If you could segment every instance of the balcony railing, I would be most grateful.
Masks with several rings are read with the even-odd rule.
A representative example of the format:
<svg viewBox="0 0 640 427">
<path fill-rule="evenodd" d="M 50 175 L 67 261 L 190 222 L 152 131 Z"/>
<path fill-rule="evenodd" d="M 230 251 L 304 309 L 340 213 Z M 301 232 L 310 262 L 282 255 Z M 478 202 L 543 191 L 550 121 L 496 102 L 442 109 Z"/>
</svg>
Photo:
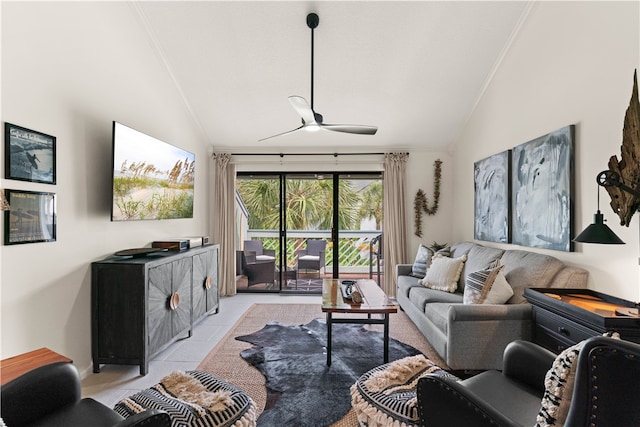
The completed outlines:
<svg viewBox="0 0 640 427">
<path fill-rule="evenodd" d="M 369 273 L 372 262 L 375 271 L 376 265 L 376 259 L 371 257 L 371 241 L 382 233 L 378 230 L 350 230 L 348 231 L 340 231 L 338 240 L 339 250 L 339 271 L 346 273 Z M 326 269 L 330 271 L 334 265 L 333 248 L 334 242 L 330 241 L 330 230 L 300 230 L 300 231 L 287 231 L 286 248 L 286 265 L 292 269 L 296 264 L 295 255 L 297 250 L 305 248 L 307 239 L 323 239 L 327 241 L 325 257 Z M 264 248 L 276 250 L 276 257 L 280 260 L 279 242 L 279 234 L 277 230 L 262 230 L 248 229 L 247 234 L 247 239 L 253 239 L 262 240 Z"/>
</svg>

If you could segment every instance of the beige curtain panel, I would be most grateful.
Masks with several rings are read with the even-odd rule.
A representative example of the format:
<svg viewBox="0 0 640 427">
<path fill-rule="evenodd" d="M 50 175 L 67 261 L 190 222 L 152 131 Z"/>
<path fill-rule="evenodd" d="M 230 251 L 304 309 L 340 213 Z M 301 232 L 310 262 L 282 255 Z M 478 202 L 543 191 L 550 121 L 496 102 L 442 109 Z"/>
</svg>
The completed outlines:
<svg viewBox="0 0 640 427">
<path fill-rule="evenodd" d="M 406 165 L 409 153 L 386 153 L 384 161 L 383 222 L 383 241 L 385 265 L 384 272 L 384 288 L 386 294 L 390 296 L 396 296 L 395 265 L 406 262 L 407 256 L 406 240 L 407 232 L 406 193 Z"/>
<path fill-rule="evenodd" d="M 219 274 L 220 296 L 236 295 L 235 272 L 235 230 L 234 226 L 235 216 L 235 189 L 236 173 L 234 164 L 230 162 L 232 156 L 227 153 L 214 153 L 211 159 L 213 174 L 212 178 L 211 207 L 210 217 L 213 243 L 220 243 L 220 257 Z"/>
</svg>

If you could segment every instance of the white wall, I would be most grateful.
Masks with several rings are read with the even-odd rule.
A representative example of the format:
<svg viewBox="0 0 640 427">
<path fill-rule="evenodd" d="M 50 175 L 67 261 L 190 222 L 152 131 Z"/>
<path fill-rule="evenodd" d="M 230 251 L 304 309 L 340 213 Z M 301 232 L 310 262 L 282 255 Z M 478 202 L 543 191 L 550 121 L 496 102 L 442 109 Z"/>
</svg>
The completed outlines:
<svg viewBox="0 0 640 427">
<path fill-rule="evenodd" d="M 90 263 L 121 249 L 148 246 L 153 240 L 188 235 L 207 235 L 208 193 L 206 144 L 190 117 L 168 75 L 155 55 L 131 5 L 124 2 L 2 2 L 2 120 L 53 135 L 57 137 L 57 185 L 47 185 L 2 179 L 1 188 L 56 192 L 57 196 L 57 242 L 2 246 L 1 267 L 1 354 L 3 358 L 45 346 L 71 357 L 80 370 L 89 368 L 91 352 L 90 315 Z M 194 219 L 110 223 L 111 177 L 111 124 L 113 119 L 196 154 L 196 170 Z"/>
<path fill-rule="evenodd" d="M 454 161 L 455 224 L 459 225 L 454 231 L 455 240 L 473 240 L 473 162 L 523 143 L 569 124 L 576 124 L 575 165 L 575 228 L 576 234 L 592 222 L 597 203 L 595 178 L 598 172 L 606 169 L 609 157 L 617 154 L 619 159 L 624 115 L 631 95 L 634 69 L 640 67 L 640 14 L 638 2 L 539 2 L 534 5 L 483 97 L 455 146 Z M 590 272 L 589 288 L 635 301 L 640 299 L 638 214 L 634 217 L 631 228 L 619 226 L 617 217 L 609 206 L 609 195 L 602 189 L 600 207 L 609 225 L 627 244 L 619 246 L 577 244 L 575 253 L 542 251 L 572 264 L 588 268 Z"/>
</svg>

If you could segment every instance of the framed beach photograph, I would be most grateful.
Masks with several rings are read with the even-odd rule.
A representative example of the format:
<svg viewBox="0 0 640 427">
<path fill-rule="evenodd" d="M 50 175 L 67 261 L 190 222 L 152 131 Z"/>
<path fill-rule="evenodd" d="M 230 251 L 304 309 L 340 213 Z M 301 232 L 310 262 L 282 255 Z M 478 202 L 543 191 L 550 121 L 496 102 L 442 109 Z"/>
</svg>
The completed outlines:
<svg viewBox="0 0 640 427">
<path fill-rule="evenodd" d="M 56 201 L 54 193 L 14 190 L 6 189 L 5 193 L 10 206 L 10 210 L 5 211 L 4 226 L 4 244 L 7 245 L 56 241 Z"/>
<path fill-rule="evenodd" d="M 56 184 L 56 137 L 5 122 L 5 178 L 9 179 L 50 184 Z"/>
<path fill-rule="evenodd" d="M 511 238 L 510 227 L 511 204 L 510 193 L 510 161 L 511 151 L 507 150 L 474 163 L 474 239 L 479 240 L 502 243 L 509 243 Z"/>
<path fill-rule="evenodd" d="M 513 243 L 524 246 L 563 251 L 573 251 L 573 199 L 574 177 L 574 143 L 575 125 L 569 125 L 520 145 L 514 147 L 512 161 L 512 194 L 513 212 L 512 223 Z"/>
</svg>

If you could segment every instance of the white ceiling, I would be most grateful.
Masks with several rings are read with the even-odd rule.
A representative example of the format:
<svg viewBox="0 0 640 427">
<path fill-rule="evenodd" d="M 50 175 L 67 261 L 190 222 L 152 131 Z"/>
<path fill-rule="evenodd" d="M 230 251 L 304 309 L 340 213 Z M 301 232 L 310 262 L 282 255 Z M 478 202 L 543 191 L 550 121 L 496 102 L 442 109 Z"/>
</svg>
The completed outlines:
<svg viewBox="0 0 640 427">
<path fill-rule="evenodd" d="M 206 136 L 207 142 L 217 149 L 230 147 L 239 152 L 300 148 L 345 149 L 443 149 L 453 142 L 472 111 L 528 9 L 528 3 L 523 1 L 447 1 L 373 2 L 365 1 L 195 2 L 138 2 L 134 4 L 158 54 L 166 66 L 192 115 Z M 289 104 L 287 96 L 300 95 L 310 101 L 311 30 L 306 26 L 306 15 L 311 12 L 319 14 L 320 22 L 315 32 L 315 108 L 328 123 L 374 125 L 380 128 L 375 136 L 353 135 L 326 131 L 315 133 L 300 132 L 259 143 L 258 139 L 300 127 L 300 118 Z"/>
</svg>

